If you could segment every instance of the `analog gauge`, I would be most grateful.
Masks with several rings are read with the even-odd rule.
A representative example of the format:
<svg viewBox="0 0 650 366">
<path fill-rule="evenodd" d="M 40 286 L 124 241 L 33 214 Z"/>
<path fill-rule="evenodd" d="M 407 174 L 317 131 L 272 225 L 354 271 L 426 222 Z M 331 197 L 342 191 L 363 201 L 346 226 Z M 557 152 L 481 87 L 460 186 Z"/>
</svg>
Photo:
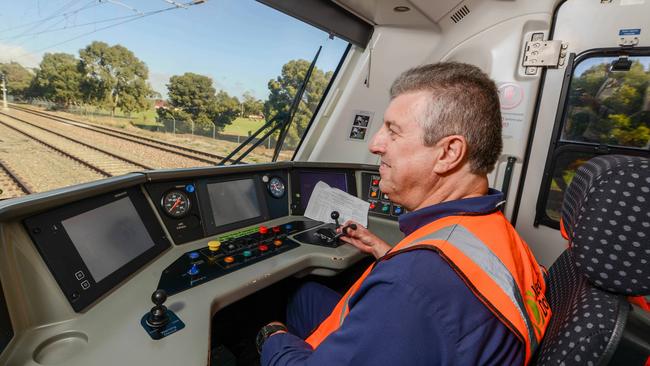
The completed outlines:
<svg viewBox="0 0 650 366">
<path fill-rule="evenodd" d="M 161 205 L 165 213 L 171 217 L 176 218 L 182 218 L 188 214 L 190 209 L 191 203 L 187 194 L 179 190 L 173 190 L 166 193 L 162 199 Z"/>
<path fill-rule="evenodd" d="M 268 190 L 272 197 L 276 198 L 280 198 L 283 197 L 286 191 L 286 186 L 284 182 L 281 178 L 277 177 L 272 177 L 267 184 L 267 186 Z"/>
</svg>

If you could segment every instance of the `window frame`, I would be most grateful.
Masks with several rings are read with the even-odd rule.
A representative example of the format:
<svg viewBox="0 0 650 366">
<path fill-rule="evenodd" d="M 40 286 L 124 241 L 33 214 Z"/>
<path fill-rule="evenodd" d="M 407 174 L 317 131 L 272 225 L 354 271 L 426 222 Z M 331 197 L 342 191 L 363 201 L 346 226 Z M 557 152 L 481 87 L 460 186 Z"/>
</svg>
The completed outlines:
<svg viewBox="0 0 650 366">
<path fill-rule="evenodd" d="M 545 164 L 543 177 L 540 185 L 536 207 L 536 212 L 533 225 L 537 227 L 541 225 L 560 230 L 559 222 L 549 217 L 546 212 L 548 199 L 558 156 L 569 153 L 590 153 L 596 156 L 608 154 L 622 154 L 636 156 L 650 156 L 650 149 L 629 147 L 573 141 L 566 141 L 561 139 L 562 133 L 566 119 L 566 115 L 568 111 L 569 93 L 573 76 L 576 66 L 586 59 L 597 57 L 636 56 L 650 56 L 650 47 L 628 48 L 614 47 L 616 48 L 600 48 L 587 50 L 577 55 L 573 52 L 569 55 L 555 117 L 554 124 Z"/>
</svg>

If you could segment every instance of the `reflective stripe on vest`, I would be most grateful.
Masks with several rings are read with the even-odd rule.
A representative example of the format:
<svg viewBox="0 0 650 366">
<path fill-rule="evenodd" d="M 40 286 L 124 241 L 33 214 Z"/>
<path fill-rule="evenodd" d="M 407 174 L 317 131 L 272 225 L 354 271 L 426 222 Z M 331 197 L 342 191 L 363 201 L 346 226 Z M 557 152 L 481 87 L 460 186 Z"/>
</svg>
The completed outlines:
<svg viewBox="0 0 650 366">
<path fill-rule="evenodd" d="M 461 225 L 448 226 L 433 233 L 420 238 L 415 242 L 405 245 L 402 250 L 419 245 L 421 241 L 433 240 L 452 240 L 453 245 L 480 267 L 499 287 L 508 297 L 525 323 L 531 352 L 535 350 L 539 344 L 535 335 L 532 323 L 527 313 L 524 301 L 515 280 L 509 271 L 495 254 L 473 234 Z M 519 334 L 521 337 L 525 334 Z M 452 233 L 454 237 L 451 239 Z"/>
<path fill-rule="evenodd" d="M 436 221 L 417 230 L 403 240 L 378 261 L 387 260 L 406 251 L 421 249 L 436 250 L 458 274 L 480 301 L 511 330 L 525 346 L 525 362 L 527 363 L 541 340 L 550 319 L 551 312 L 545 297 L 545 285 L 542 272 L 527 246 L 519 237 L 501 213 L 478 216 L 450 216 Z M 372 264 L 342 298 L 328 318 L 305 340 L 315 348 L 330 334 L 338 329 L 343 323 L 349 311 L 349 301 L 375 266 Z"/>
</svg>

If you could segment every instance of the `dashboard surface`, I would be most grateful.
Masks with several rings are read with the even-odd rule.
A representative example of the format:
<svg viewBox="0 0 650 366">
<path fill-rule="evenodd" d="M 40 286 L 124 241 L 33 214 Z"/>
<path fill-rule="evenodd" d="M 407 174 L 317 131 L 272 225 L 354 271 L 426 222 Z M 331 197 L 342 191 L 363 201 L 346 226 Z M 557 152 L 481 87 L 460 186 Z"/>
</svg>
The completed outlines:
<svg viewBox="0 0 650 366">
<path fill-rule="evenodd" d="M 376 165 L 284 163 L 144 172 L 12 200 L 0 202 L 0 278 L 2 285 L 0 315 L 0 365 L 111 365 L 116 364 L 207 365 L 210 355 L 211 317 L 222 308 L 287 277 L 311 274 L 332 276 L 358 262 L 364 255 L 352 246 L 328 238 L 335 224 L 314 221 L 302 216 L 314 185 L 320 180 L 370 202 L 369 228 L 385 240 L 394 243 L 401 239 L 396 220 L 404 211 L 380 192 Z M 169 297 L 164 304 L 184 325 L 155 339 L 148 335 L 143 322 L 152 307 L 152 293 L 158 289 L 165 289 Z"/>
</svg>

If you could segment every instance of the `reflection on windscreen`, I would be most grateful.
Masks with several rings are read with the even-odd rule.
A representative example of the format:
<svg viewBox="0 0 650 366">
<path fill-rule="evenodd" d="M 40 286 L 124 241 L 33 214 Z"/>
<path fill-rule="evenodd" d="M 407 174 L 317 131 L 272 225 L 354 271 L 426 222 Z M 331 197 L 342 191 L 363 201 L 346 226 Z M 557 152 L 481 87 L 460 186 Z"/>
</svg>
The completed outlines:
<svg viewBox="0 0 650 366">
<path fill-rule="evenodd" d="M 612 71 L 612 62 L 618 61 L 619 57 L 600 57 L 587 59 L 579 64 L 575 69 L 571 83 L 567 114 L 561 140 L 641 148 L 648 148 L 650 144 L 650 56 L 629 57 L 631 65 L 628 71 Z"/>
</svg>

